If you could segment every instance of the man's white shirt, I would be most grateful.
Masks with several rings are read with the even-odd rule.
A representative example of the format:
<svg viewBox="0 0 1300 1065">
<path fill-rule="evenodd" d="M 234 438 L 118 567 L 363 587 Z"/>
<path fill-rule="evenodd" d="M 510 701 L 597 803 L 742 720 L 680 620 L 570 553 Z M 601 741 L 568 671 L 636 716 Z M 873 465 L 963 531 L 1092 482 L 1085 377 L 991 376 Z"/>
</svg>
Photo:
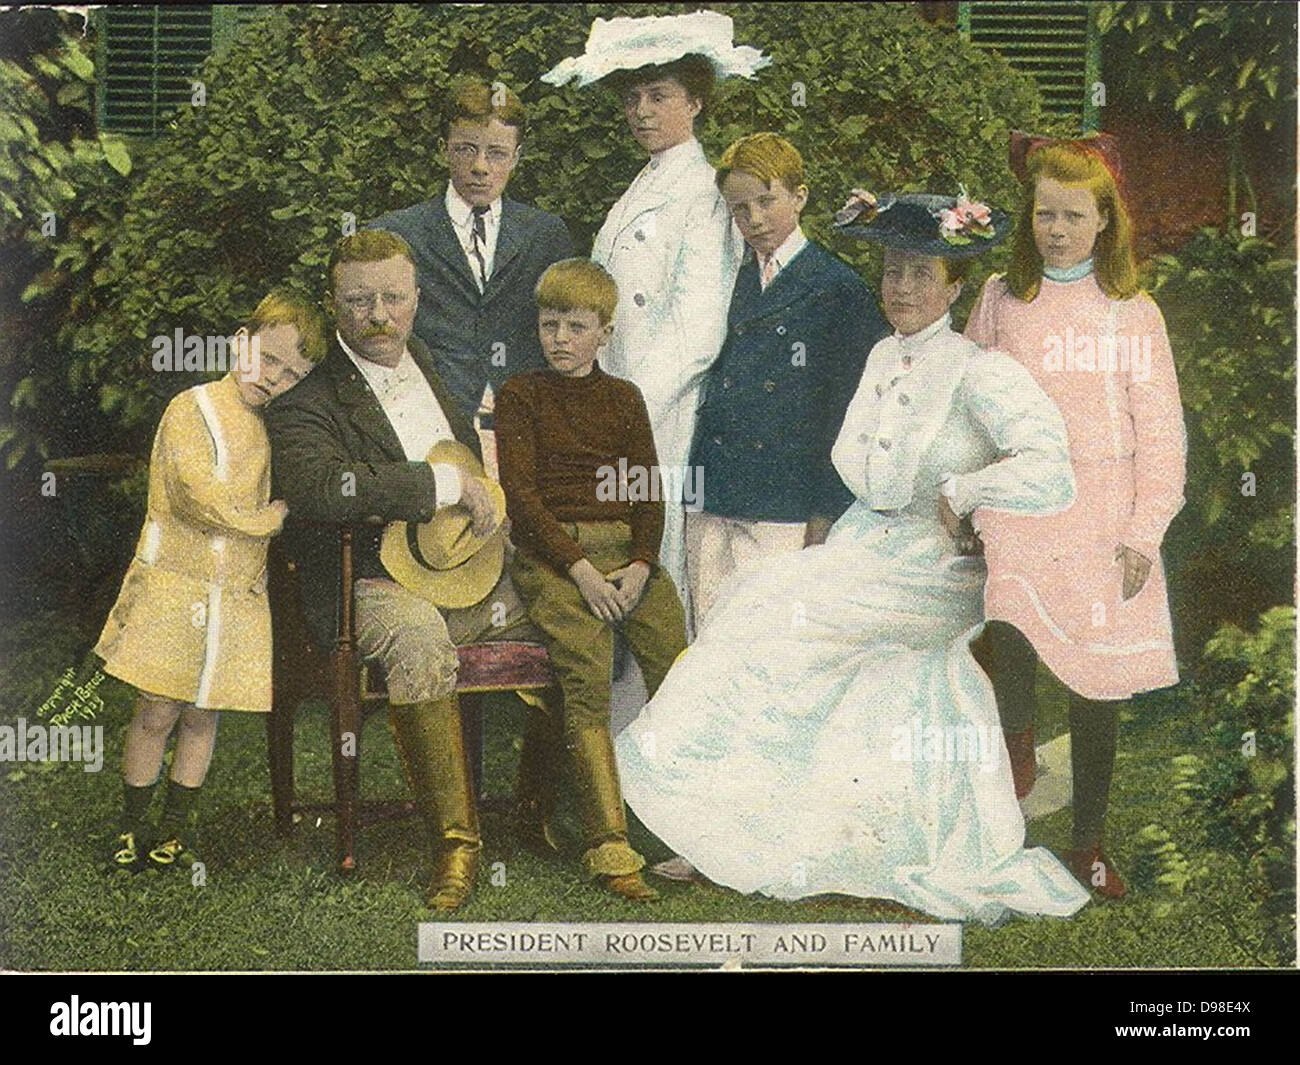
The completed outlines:
<svg viewBox="0 0 1300 1065">
<path fill-rule="evenodd" d="M 336 333 L 339 344 L 367 381 L 396 434 L 409 461 L 424 461 L 433 445 L 442 440 L 455 440 L 454 433 L 426 378 L 406 348 L 395 367 L 389 368 L 359 355 Z M 435 479 L 437 509 L 460 502 L 461 490 L 460 472 L 455 465 L 437 462 L 432 467 Z"/>
<path fill-rule="evenodd" d="M 483 283 L 480 277 L 478 261 L 474 254 L 473 225 L 473 207 L 457 193 L 453 184 L 449 182 L 447 188 L 445 202 L 449 216 L 476 283 L 482 292 Z M 496 248 L 499 234 L 502 208 L 502 199 L 498 196 L 483 215 L 485 235 L 482 251 L 484 262 L 484 272 L 487 278 L 492 277 Z"/>
<path fill-rule="evenodd" d="M 771 254 L 774 270 L 769 285 L 781 271 L 786 266 L 801 252 L 808 243 L 807 239 L 800 226 L 797 224 L 785 241 Z M 755 252 L 761 274 L 764 263 L 764 258 Z"/>
</svg>

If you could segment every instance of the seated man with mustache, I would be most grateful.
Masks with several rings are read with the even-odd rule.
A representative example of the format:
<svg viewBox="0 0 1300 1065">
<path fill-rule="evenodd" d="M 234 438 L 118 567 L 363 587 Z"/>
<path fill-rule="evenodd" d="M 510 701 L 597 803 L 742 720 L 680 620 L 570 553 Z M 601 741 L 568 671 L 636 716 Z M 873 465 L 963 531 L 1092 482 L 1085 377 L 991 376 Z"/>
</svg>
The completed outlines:
<svg viewBox="0 0 1300 1065">
<path fill-rule="evenodd" d="M 338 241 L 329 262 L 326 304 L 336 327 L 324 360 L 301 384 L 268 409 L 275 491 L 285 497 L 294 516 L 310 522 L 360 523 L 372 517 L 418 523 L 429 520 L 437 509 L 460 505 L 469 509 L 476 535 L 487 536 L 496 518 L 484 484 L 450 463 L 431 464 L 425 460 L 435 442 L 454 439 L 479 455 L 477 436 L 435 369 L 427 348 L 411 333 L 419 298 L 414 255 L 401 237 L 379 230 L 366 230 Z M 411 785 L 434 834 L 438 853 L 426 900 L 432 908 L 448 912 L 462 905 L 473 889 L 481 843 L 456 694 L 457 642 L 475 639 L 490 629 L 499 634 L 524 612 L 505 576 L 476 607 L 444 611 L 390 579 L 379 558 L 381 527 L 358 529 L 354 543 L 356 636 L 360 654 L 383 664 L 389 697 L 389 722 Z M 322 647 L 335 639 L 340 574 L 336 534 L 331 529 L 289 522 L 285 535 L 290 554 L 296 559 L 307 622 Z M 491 613 L 498 603 L 505 608 L 504 624 L 493 629 Z"/>
</svg>

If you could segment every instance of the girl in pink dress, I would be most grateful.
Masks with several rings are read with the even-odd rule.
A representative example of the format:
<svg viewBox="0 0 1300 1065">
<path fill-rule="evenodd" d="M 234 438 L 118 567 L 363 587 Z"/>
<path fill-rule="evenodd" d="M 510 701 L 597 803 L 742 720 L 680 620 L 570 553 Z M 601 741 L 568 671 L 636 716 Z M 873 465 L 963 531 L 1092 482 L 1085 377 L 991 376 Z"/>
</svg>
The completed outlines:
<svg viewBox="0 0 1300 1065">
<path fill-rule="evenodd" d="M 1073 842 L 1068 864 L 1076 877 L 1105 897 L 1122 897 L 1127 889 L 1102 847 L 1121 701 L 1137 693 L 1178 683 L 1165 581 L 1159 549 L 1168 525 L 1183 504 L 1185 433 L 1175 369 L 1161 311 L 1138 285 L 1118 154 L 1107 135 L 1057 143 L 1012 135 L 1012 168 L 1024 182 L 1024 201 L 1008 273 L 989 278 L 965 330 L 982 347 L 1004 350 L 1026 367 L 1064 415 L 1077 487 L 1075 504 L 1055 516 L 1031 517 L 986 511 L 974 515 L 987 558 L 985 663 L 993 682 L 1019 797 L 1029 794 L 1034 778 L 1034 674 L 1038 658 L 1070 689 L 1069 713 L 1073 778 Z"/>
</svg>

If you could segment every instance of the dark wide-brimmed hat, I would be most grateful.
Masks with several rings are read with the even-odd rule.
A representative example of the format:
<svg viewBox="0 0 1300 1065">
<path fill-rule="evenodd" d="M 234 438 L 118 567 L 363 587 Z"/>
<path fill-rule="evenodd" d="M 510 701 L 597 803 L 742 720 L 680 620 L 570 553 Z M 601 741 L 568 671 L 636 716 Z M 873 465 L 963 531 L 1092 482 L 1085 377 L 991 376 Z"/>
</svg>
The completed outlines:
<svg viewBox="0 0 1300 1065">
<path fill-rule="evenodd" d="M 921 193 L 886 194 L 878 197 L 861 189 L 854 189 L 846 204 L 835 216 L 835 231 L 860 239 L 919 255 L 952 259 L 965 259 L 980 255 L 1002 242 L 1011 231 L 1011 219 L 1007 212 L 969 199 L 962 188 L 960 196 L 947 196 Z"/>
</svg>

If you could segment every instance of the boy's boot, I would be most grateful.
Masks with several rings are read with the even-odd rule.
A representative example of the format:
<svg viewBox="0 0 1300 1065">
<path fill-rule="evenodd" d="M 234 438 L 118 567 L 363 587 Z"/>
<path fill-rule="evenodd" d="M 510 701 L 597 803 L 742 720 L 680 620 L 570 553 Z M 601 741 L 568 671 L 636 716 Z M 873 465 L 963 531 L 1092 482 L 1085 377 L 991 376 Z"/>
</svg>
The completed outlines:
<svg viewBox="0 0 1300 1065">
<path fill-rule="evenodd" d="M 551 825 L 556 805 L 558 779 L 563 769 L 563 748 L 558 726 L 560 707 L 528 703 L 526 712 L 519 771 L 516 789 L 516 830 L 520 843 L 531 852 L 540 856 L 552 856 L 560 851 Z"/>
<path fill-rule="evenodd" d="M 643 857 L 630 847 L 627 838 L 627 820 L 620 788 L 612 739 L 608 727 L 604 725 L 573 730 L 568 737 L 576 783 L 578 804 L 586 849 L 583 858 L 584 868 L 588 875 L 599 879 L 608 890 L 631 901 L 646 902 L 659 898 L 658 893 L 645 884 L 640 872 L 645 863 Z"/>
<path fill-rule="evenodd" d="M 197 859 L 188 849 L 182 838 L 189 834 L 191 815 L 201 787 L 186 787 L 169 778 L 166 787 L 163 812 L 158 831 L 158 842 L 149 850 L 148 859 L 155 867 L 171 868 L 179 864 L 186 865 Z"/>
<path fill-rule="evenodd" d="M 434 871 L 425 899 L 432 909 L 448 912 L 458 909 L 470 896 L 476 879 L 481 842 L 477 812 L 472 791 L 470 771 L 464 745 L 458 701 L 451 695 L 404 706 L 390 706 L 389 719 L 393 735 L 417 802 L 434 837 L 436 850 Z"/>
</svg>

